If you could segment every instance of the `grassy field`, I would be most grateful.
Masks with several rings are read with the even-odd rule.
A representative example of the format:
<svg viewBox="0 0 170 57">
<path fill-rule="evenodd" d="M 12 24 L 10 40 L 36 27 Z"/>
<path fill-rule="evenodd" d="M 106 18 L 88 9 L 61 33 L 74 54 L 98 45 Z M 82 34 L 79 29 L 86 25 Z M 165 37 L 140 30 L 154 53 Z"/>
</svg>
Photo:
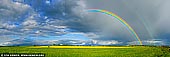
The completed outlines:
<svg viewBox="0 0 170 57">
<path fill-rule="evenodd" d="M 125 46 L 120 47 L 110 46 L 49 46 L 51 47 L 45 46 L 21 46 L 19 47 L 0 47 L 0 53 L 42 53 L 46 54 L 46 57 L 170 57 L 170 53 L 169 48 L 157 47 L 151 47 L 139 46 L 129 47 Z"/>
</svg>

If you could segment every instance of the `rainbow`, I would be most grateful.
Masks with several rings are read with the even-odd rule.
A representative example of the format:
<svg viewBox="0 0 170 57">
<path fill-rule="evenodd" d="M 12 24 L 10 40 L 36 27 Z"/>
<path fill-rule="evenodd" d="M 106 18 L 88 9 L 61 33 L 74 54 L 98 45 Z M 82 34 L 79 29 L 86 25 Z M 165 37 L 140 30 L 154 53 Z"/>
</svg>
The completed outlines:
<svg viewBox="0 0 170 57">
<path fill-rule="evenodd" d="M 119 16 L 113 13 L 106 10 L 96 9 L 88 9 L 88 12 L 99 12 L 109 15 L 113 17 L 126 27 L 127 27 L 130 32 L 134 35 L 136 40 L 138 40 L 139 44 L 142 45 L 142 42 L 137 34 L 131 26 L 124 20 Z"/>
</svg>

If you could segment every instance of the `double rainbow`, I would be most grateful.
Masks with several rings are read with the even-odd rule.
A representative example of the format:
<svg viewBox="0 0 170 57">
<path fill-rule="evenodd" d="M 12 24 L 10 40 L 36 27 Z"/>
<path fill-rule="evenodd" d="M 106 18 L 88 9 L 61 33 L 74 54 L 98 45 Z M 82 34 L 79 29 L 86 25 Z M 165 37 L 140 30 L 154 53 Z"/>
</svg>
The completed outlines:
<svg viewBox="0 0 170 57">
<path fill-rule="evenodd" d="M 137 34 L 131 26 L 124 20 L 119 16 L 113 13 L 106 10 L 96 9 L 88 9 L 88 12 L 100 12 L 111 16 L 115 18 L 114 19 L 118 20 L 118 21 L 126 27 L 127 27 L 130 32 L 134 35 L 136 40 L 138 41 L 141 46 L 142 44 L 142 42 Z"/>
</svg>

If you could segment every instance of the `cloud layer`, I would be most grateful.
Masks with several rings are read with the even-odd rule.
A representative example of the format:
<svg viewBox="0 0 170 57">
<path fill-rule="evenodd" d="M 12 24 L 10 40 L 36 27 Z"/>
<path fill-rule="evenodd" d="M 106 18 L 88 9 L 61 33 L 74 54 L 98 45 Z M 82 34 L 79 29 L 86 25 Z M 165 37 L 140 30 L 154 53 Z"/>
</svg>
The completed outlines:
<svg viewBox="0 0 170 57">
<path fill-rule="evenodd" d="M 159 0 L 152 1 L 146 0 L 138 1 L 134 0 L 130 1 L 106 0 L 108 1 L 100 0 L 74 0 L 76 1 L 68 0 L 35 0 L 37 1 L 31 0 L 1 0 L 0 3 L 0 35 L 2 40 L 3 40 L 0 45 L 32 45 L 37 42 L 37 45 L 42 45 L 39 43 L 48 44 L 69 44 L 78 45 L 94 43 L 100 45 L 117 45 L 138 44 L 135 42 L 138 42 L 135 38 L 125 27 L 112 17 L 104 14 L 98 13 L 94 13 L 86 12 L 87 9 L 92 9 L 94 8 L 107 10 L 116 13 L 129 23 L 137 33 L 145 45 L 152 43 L 155 45 L 168 45 L 170 40 L 169 38 L 170 30 L 170 26 L 167 25 L 170 23 L 169 15 L 169 7 L 168 0 L 163 0 L 165 1 Z M 49 39 L 53 39 L 51 40 L 49 42 Z M 159 39 L 160 40 L 155 40 L 155 39 Z M 50 43 L 45 43 L 48 42 Z"/>
</svg>

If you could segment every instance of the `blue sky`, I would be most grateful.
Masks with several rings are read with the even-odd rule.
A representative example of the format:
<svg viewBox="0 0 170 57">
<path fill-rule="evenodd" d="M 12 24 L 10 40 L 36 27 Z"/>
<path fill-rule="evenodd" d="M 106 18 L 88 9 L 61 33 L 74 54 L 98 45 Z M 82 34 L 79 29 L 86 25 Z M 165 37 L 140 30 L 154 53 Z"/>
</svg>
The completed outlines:
<svg viewBox="0 0 170 57">
<path fill-rule="evenodd" d="M 88 45 L 92 44 L 99 45 L 131 45 L 135 44 L 138 45 L 139 43 L 135 38 L 125 27 L 112 17 L 101 13 L 91 13 L 86 11 L 86 10 L 91 9 L 103 9 L 117 14 L 120 16 L 129 23 L 139 36 L 144 45 L 169 45 L 170 43 L 170 30 L 170 26 L 167 25 L 170 23 L 169 14 L 170 16 L 169 8 L 170 10 L 169 4 L 170 0 L 163 0 L 165 1 L 159 0 L 152 1 L 144 0 L 139 1 L 133 0 L 120 0 L 73 0 L 20 0 L 1 0 L 0 3 L 0 44 L 1 46 L 20 45 L 39 45 L 60 44 L 82 45 Z"/>
</svg>

